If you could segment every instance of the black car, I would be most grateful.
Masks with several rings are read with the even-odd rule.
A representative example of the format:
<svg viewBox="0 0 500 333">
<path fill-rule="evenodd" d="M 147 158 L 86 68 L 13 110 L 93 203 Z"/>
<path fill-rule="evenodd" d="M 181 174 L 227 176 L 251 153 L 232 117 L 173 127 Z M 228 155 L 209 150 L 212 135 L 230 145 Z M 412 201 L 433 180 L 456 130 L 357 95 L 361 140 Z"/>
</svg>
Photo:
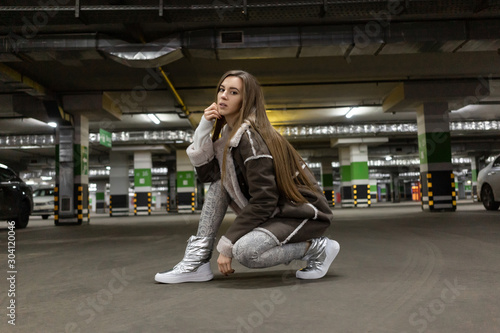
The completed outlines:
<svg viewBox="0 0 500 333">
<path fill-rule="evenodd" d="M 4 164 L 0 164 L 0 220 L 15 221 L 15 227 L 19 229 L 25 228 L 28 224 L 30 215 L 33 209 L 33 196 L 32 189 L 11 169 Z"/>
</svg>

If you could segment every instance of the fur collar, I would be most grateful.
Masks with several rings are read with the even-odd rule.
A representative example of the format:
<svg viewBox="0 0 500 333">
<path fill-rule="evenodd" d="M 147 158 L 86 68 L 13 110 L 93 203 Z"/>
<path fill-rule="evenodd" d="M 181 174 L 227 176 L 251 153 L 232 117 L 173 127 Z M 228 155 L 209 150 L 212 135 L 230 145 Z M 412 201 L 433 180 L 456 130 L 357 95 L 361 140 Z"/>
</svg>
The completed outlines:
<svg viewBox="0 0 500 333">
<path fill-rule="evenodd" d="M 230 196 L 234 204 L 230 205 L 237 215 L 239 214 L 244 207 L 248 204 L 248 200 L 241 191 L 235 170 L 234 161 L 230 150 L 238 146 L 244 133 L 250 128 L 250 121 L 245 121 L 240 127 L 235 134 L 229 141 L 229 147 L 228 154 L 226 158 L 226 169 L 224 175 L 224 179 L 223 183 L 224 187 Z M 224 149 L 229 138 L 230 133 L 229 129 L 226 125 L 222 131 L 220 139 L 214 142 L 214 151 L 220 167 L 221 173 L 224 154 Z"/>
<path fill-rule="evenodd" d="M 247 120 L 245 120 L 235 134 L 231 139 L 229 145 L 230 147 L 234 147 L 233 148 L 238 146 L 241 140 L 242 135 L 250 128 L 250 122 Z"/>
</svg>

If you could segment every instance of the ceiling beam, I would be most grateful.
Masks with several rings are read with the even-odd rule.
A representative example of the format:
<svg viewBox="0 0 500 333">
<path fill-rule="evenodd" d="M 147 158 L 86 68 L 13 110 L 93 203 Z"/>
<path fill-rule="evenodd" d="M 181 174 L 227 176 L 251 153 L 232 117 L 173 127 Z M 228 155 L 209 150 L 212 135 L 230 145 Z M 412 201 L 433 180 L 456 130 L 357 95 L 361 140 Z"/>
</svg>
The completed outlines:
<svg viewBox="0 0 500 333">
<path fill-rule="evenodd" d="M 489 82 L 477 80 L 451 80 L 449 81 L 437 81 L 419 82 L 417 81 L 401 83 L 391 91 L 384 101 L 382 107 L 384 112 L 401 112 L 416 111 L 416 108 L 426 102 L 446 102 L 453 105 L 461 104 L 463 106 L 469 105 L 489 96 Z"/>
</svg>

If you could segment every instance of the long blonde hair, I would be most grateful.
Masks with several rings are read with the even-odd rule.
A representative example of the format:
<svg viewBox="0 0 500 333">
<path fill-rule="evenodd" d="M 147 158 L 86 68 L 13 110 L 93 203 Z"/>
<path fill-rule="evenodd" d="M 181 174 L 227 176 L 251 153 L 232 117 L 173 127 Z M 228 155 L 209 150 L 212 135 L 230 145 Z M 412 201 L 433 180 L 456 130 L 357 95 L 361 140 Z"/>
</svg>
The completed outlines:
<svg viewBox="0 0 500 333">
<path fill-rule="evenodd" d="M 288 141 L 277 132 L 272 126 L 267 116 L 264 97 L 260 84 L 254 76 L 247 72 L 239 70 L 233 70 L 225 73 L 221 78 L 217 87 L 217 93 L 221 84 L 227 77 L 232 76 L 238 77 L 243 81 L 242 98 L 242 103 L 238 118 L 233 126 L 230 138 L 235 134 L 245 120 L 249 121 L 253 129 L 261 135 L 273 157 L 277 184 L 279 191 L 289 199 L 297 203 L 306 203 L 307 201 L 299 191 L 297 185 L 303 185 L 314 191 L 318 191 L 315 187 L 304 170 L 307 166 L 301 157 Z M 217 140 L 225 123 L 225 118 L 217 119 L 212 137 L 213 142 Z M 222 183 L 224 178 L 229 141 L 226 144 L 222 166 Z"/>
</svg>

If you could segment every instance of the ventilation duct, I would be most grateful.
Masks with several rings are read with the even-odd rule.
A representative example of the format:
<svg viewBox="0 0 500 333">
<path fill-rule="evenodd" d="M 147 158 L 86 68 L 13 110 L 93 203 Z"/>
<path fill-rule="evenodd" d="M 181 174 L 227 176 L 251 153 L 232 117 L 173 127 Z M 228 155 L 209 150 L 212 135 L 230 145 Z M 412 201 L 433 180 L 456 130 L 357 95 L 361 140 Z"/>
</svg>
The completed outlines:
<svg viewBox="0 0 500 333">
<path fill-rule="evenodd" d="M 61 35 L 39 36 L 28 39 L 11 35 L 0 38 L 0 54 L 5 53 L 26 53 L 32 58 L 38 61 L 58 60 L 62 62 L 67 61 L 65 53 L 72 52 L 76 60 L 95 59 L 101 59 L 103 54 L 113 60 L 130 67 L 143 68 L 150 68 L 162 66 L 177 60 L 183 57 L 182 53 L 180 40 L 176 34 L 172 38 L 161 39 L 153 43 L 141 44 L 131 44 L 118 39 L 110 38 L 104 35 L 92 34 L 72 34 L 70 35 Z"/>
<path fill-rule="evenodd" d="M 99 47 L 99 50 L 103 52 L 111 59 L 129 67 L 140 68 L 153 68 L 160 67 L 175 61 L 183 57 L 183 56 L 179 39 L 166 39 L 162 40 L 159 40 L 153 43 L 143 44 L 121 44 L 108 47 Z"/>
<path fill-rule="evenodd" d="M 242 59 L 323 56 L 338 56 L 392 54 L 403 54 L 429 52 L 493 51 L 500 48 L 500 20 L 483 20 L 479 22 L 466 20 L 423 22 L 380 22 L 375 19 L 364 24 L 293 27 L 266 27 L 196 30 L 175 34 L 167 38 L 144 44 L 134 44 L 98 34 L 85 34 L 38 36 L 28 39 L 11 35 L 0 38 L 0 58 L 9 54 L 25 53 L 37 61 L 57 60 L 63 62 L 68 60 L 65 54 L 71 52 L 75 59 L 91 59 L 105 56 L 127 66 L 145 68 L 159 67 L 182 58 L 184 51 L 194 57 L 217 59 Z"/>
<path fill-rule="evenodd" d="M 182 34 L 183 47 L 191 56 L 214 59 L 248 59 L 298 57 L 341 56 L 391 54 L 404 54 L 436 52 L 489 51 L 495 50 L 500 47 L 500 22 L 493 20 L 483 20 L 479 23 L 465 20 L 426 22 L 393 22 L 389 25 L 374 20 L 363 24 L 319 26 L 229 29 L 188 31 Z"/>
<path fill-rule="evenodd" d="M 223 31 L 219 32 L 216 42 L 219 59 L 248 59 L 271 58 L 279 58 L 296 57 L 300 44 L 300 33 L 298 28 L 286 27 L 288 28 L 249 28 L 242 31 Z"/>
</svg>

